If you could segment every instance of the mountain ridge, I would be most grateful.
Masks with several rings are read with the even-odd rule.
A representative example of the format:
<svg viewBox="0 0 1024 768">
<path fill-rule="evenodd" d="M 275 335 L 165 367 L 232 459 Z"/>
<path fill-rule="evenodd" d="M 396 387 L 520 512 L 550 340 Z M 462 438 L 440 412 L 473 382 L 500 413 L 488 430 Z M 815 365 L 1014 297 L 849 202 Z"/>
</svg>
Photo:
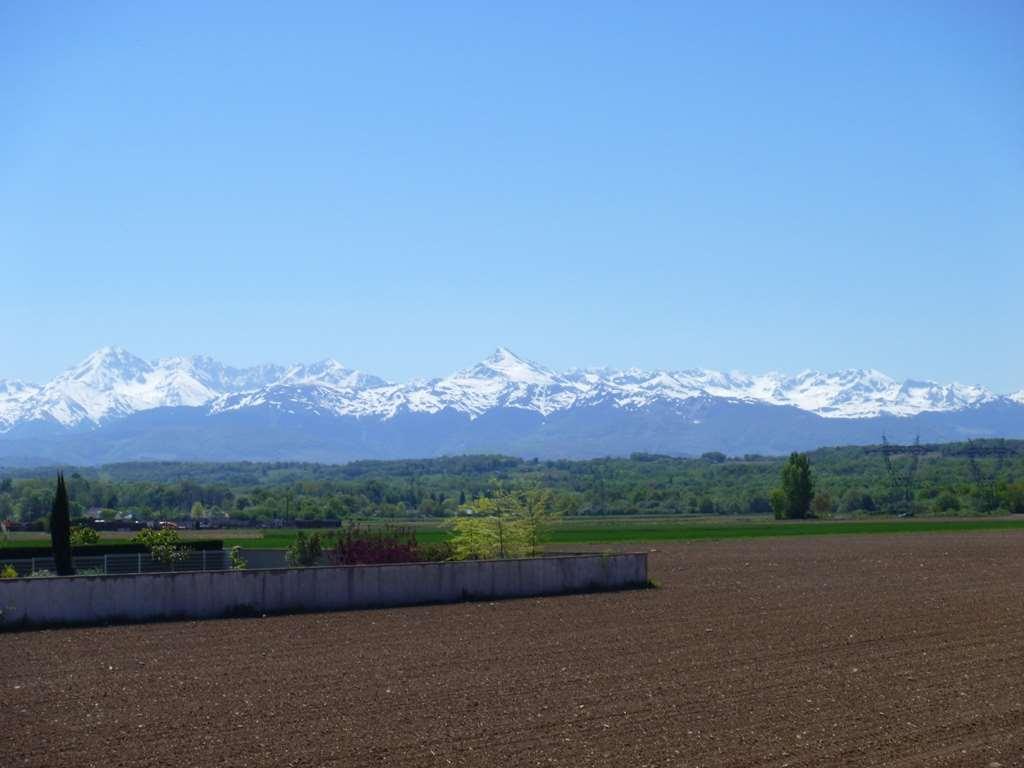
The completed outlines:
<svg viewBox="0 0 1024 768">
<path fill-rule="evenodd" d="M 704 369 L 659 370 L 598 368 L 574 369 L 561 373 L 521 357 L 503 346 L 476 364 L 443 377 L 399 383 L 347 367 L 332 359 L 287 366 L 272 364 L 236 368 L 202 355 L 167 357 L 148 362 L 120 347 L 103 347 L 41 386 L 14 379 L 0 381 L 0 435 L 26 424 L 50 425 L 59 429 L 93 429 L 131 415 L 158 408 L 201 407 L 211 416 L 249 408 L 305 409 L 314 414 L 390 420 L 403 413 L 436 414 L 449 409 L 473 419 L 495 410 L 518 409 L 537 413 L 544 419 L 562 411 L 606 405 L 632 412 L 663 404 L 679 408 L 688 401 L 709 397 L 739 403 L 794 407 L 827 419 L 867 419 L 962 411 L 993 403 L 1024 404 L 1024 391 L 1000 396 L 982 387 L 908 379 L 900 382 L 875 369 L 846 369 L 829 373 L 807 369 L 796 374 L 726 372 Z"/>
</svg>

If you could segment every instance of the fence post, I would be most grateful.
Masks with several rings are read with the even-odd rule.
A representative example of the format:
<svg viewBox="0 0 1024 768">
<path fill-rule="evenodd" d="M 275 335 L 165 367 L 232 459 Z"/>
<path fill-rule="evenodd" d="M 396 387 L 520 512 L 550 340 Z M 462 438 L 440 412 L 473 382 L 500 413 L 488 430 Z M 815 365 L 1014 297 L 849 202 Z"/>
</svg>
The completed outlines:
<svg viewBox="0 0 1024 768">
<path fill-rule="evenodd" d="M 142 560 L 141 562 L 142 554 L 138 552 L 137 559 L 137 573 L 141 574 L 142 572 Z"/>
<path fill-rule="evenodd" d="M 104 574 L 109 576 L 109 556 L 110 555 L 106 554 L 103 556 L 104 560 Z"/>
<path fill-rule="evenodd" d="M 202 570 L 205 571 L 207 570 L 207 549 L 201 550 L 202 554 Z"/>
</svg>

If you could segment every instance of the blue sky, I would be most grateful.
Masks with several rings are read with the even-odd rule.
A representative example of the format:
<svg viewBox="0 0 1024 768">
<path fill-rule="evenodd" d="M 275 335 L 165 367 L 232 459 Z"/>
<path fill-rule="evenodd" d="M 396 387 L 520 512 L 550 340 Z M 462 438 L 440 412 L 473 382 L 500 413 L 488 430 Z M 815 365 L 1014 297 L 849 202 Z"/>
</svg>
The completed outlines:
<svg viewBox="0 0 1024 768">
<path fill-rule="evenodd" d="M 500 344 L 556 368 L 584 365 L 781 370 L 875 367 L 896 375 L 980 383 L 1004 392 L 1024 388 L 1024 45 L 1024 6 L 1018 2 L 822 3 L 481 3 L 179 3 L 8 3 L 0 11 L 0 376 L 44 380 L 102 344 L 120 344 L 146 357 L 197 352 L 238 364 L 327 357 L 392 378 L 440 375 L 480 359 Z"/>
</svg>

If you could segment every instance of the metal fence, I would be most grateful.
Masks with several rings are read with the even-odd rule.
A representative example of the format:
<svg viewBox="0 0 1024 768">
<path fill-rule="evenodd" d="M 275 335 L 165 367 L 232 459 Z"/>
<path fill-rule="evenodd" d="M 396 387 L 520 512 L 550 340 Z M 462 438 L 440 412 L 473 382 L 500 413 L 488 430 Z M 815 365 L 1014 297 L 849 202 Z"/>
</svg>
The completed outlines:
<svg viewBox="0 0 1024 768">
<path fill-rule="evenodd" d="M 72 562 L 76 572 L 83 575 L 109 575 L 150 573 L 229 570 L 230 566 L 227 552 L 223 550 L 201 550 L 191 552 L 182 559 L 168 564 L 154 558 L 149 553 L 130 553 L 93 556 L 73 556 Z M 53 557 L 6 559 L 0 558 L 0 566 L 10 564 L 17 572 L 19 576 L 44 575 L 54 575 L 56 569 Z"/>
</svg>

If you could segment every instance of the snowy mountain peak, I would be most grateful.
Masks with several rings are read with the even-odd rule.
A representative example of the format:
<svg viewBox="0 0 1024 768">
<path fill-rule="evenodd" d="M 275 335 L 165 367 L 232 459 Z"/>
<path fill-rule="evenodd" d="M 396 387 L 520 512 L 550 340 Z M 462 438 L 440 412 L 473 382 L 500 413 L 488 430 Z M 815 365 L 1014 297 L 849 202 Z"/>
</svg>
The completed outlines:
<svg viewBox="0 0 1024 768">
<path fill-rule="evenodd" d="M 504 361 L 510 361 L 522 363 L 526 362 L 505 346 L 498 346 L 495 350 L 485 361 L 491 363 L 500 363 Z"/>
<path fill-rule="evenodd" d="M 80 363 L 67 371 L 58 378 L 90 383 L 95 386 L 106 386 L 118 381 L 139 380 L 152 370 L 152 366 L 121 347 L 106 346 L 92 353 Z"/>
<path fill-rule="evenodd" d="M 484 377 L 499 376 L 514 382 L 531 385 L 548 386 L 554 383 L 558 377 L 552 371 L 538 364 L 520 357 L 505 347 L 498 347 L 495 352 L 468 372 L 472 375 Z"/>
</svg>

